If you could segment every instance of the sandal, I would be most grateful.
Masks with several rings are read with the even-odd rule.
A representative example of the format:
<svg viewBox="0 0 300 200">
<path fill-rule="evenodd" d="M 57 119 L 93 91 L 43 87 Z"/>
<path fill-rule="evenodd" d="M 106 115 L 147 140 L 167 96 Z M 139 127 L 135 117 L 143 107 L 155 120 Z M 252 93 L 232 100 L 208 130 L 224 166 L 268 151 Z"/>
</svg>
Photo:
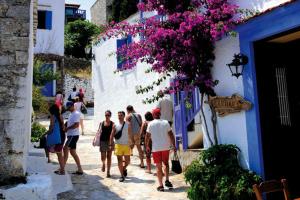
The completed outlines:
<svg viewBox="0 0 300 200">
<path fill-rule="evenodd" d="M 164 187 L 163 186 L 159 186 L 158 188 L 157 186 L 157 191 L 162 192 L 164 192 Z"/>
<path fill-rule="evenodd" d="M 102 165 L 102 172 L 105 172 L 105 165 Z"/>
<path fill-rule="evenodd" d="M 140 168 L 145 168 L 145 166 L 141 164 L 140 165 L 139 164 Z"/>
<path fill-rule="evenodd" d="M 109 174 L 107 174 L 106 177 L 109 178 L 112 176 Z"/>
<path fill-rule="evenodd" d="M 71 174 L 78 175 L 83 175 L 83 172 L 77 171 L 75 172 L 74 172 Z"/>
<path fill-rule="evenodd" d="M 55 174 L 60 175 L 65 175 L 65 171 L 55 170 L 57 171 L 54 171 Z"/>
</svg>

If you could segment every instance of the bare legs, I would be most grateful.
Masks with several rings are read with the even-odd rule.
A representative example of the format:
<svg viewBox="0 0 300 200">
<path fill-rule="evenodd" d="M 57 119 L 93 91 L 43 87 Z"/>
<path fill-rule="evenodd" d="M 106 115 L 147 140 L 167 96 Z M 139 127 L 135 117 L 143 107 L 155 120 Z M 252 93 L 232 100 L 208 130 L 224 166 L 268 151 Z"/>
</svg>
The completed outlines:
<svg viewBox="0 0 300 200">
<path fill-rule="evenodd" d="M 136 145 L 139 155 L 140 161 L 140 166 L 143 167 L 144 167 L 144 159 L 143 161 L 144 157 L 144 153 L 141 147 L 141 145 Z"/>
<path fill-rule="evenodd" d="M 69 147 L 65 146 L 64 149 L 64 164 L 66 165 L 68 158 L 69 151 L 70 153 L 71 155 L 74 159 L 76 163 L 78 170 L 78 172 L 82 173 L 83 172 L 80 162 L 80 160 L 76 152 L 76 149 L 71 149 L 69 150 Z"/>
<path fill-rule="evenodd" d="M 107 177 L 110 177 L 111 160 L 112 155 L 112 151 L 108 151 L 104 152 L 101 152 L 102 169 L 102 172 L 105 172 L 106 160 L 107 158 Z"/>
<path fill-rule="evenodd" d="M 162 163 L 157 163 L 156 166 L 157 172 L 157 176 L 159 184 L 159 186 L 163 186 L 163 168 Z M 166 181 L 169 181 L 169 165 L 168 163 L 164 163 L 164 173 L 166 177 Z"/>
<path fill-rule="evenodd" d="M 125 161 L 123 165 L 123 156 L 117 156 L 118 161 L 118 165 L 121 176 L 122 177 L 124 177 L 124 172 L 129 164 L 130 162 L 130 156 L 125 155 L 124 158 Z"/>
<path fill-rule="evenodd" d="M 45 150 L 45 153 L 47 158 L 47 162 L 50 163 L 51 161 L 49 152 L 47 148 L 43 149 Z"/>
<path fill-rule="evenodd" d="M 62 152 L 58 152 L 60 153 L 57 153 L 58 161 L 59 161 L 60 169 L 59 170 L 60 174 L 64 174 L 65 172 L 64 168 L 65 166 L 64 157 Z"/>
<path fill-rule="evenodd" d="M 83 119 L 81 117 L 80 122 L 80 124 L 82 135 L 84 135 L 84 128 Z"/>
</svg>

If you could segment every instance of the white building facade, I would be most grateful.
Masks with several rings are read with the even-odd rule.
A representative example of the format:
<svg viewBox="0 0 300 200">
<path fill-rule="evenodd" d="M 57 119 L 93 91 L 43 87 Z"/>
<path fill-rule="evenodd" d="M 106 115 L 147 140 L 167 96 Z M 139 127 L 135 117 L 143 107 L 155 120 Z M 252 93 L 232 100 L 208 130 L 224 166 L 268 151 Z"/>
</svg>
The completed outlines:
<svg viewBox="0 0 300 200">
<path fill-rule="evenodd" d="M 34 54 L 50 54 L 58 56 L 64 56 L 64 40 L 65 6 L 65 0 L 38 0 L 38 6 L 37 4 L 38 14 L 38 21 L 36 37 L 36 43 L 34 49 Z M 55 80 L 51 82 L 46 84 L 42 91 L 42 95 L 49 97 L 55 96 L 57 84 Z M 61 68 L 60 61 L 53 61 L 48 63 L 43 66 L 43 70 L 52 69 L 54 72 Z"/>
<path fill-rule="evenodd" d="M 300 139 L 297 133 L 299 129 L 298 124 L 300 124 L 297 114 L 300 110 L 300 99 L 296 81 L 297 79 L 295 69 L 298 65 L 295 52 L 299 52 L 300 46 L 299 42 L 300 36 L 300 2 L 285 0 L 251 0 L 247 1 L 239 0 L 234 2 L 241 8 L 259 12 L 261 13 L 236 27 L 237 37 L 226 37 L 216 43 L 214 67 L 212 69 L 213 78 L 220 83 L 215 87 L 215 91 L 218 96 L 231 96 L 237 93 L 252 103 L 252 108 L 248 111 L 243 111 L 223 117 L 218 117 L 217 130 L 219 142 L 223 144 L 235 144 L 241 149 L 240 159 L 243 166 L 256 172 L 266 179 L 278 179 L 284 177 L 290 181 L 293 195 L 299 193 L 296 188 L 300 174 L 296 168 L 292 167 L 294 161 L 285 157 L 300 152 L 296 147 Z M 117 68 L 117 61 L 115 56 L 108 55 L 116 51 L 116 39 L 111 39 L 94 48 L 96 59 L 93 64 L 93 86 L 95 90 L 95 117 L 97 122 L 102 119 L 106 109 L 111 109 L 114 114 L 119 110 L 124 110 L 128 104 L 133 105 L 139 113 L 151 109 L 155 105 L 143 105 L 141 101 L 144 95 L 135 95 L 135 86 L 140 85 L 146 85 L 156 79 L 157 75 L 150 76 L 144 74 L 144 69 L 148 69 L 146 65 L 138 64 L 136 68 L 131 71 L 118 74 L 112 74 Z M 248 57 L 249 61 L 245 66 L 243 74 L 238 79 L 232 75 L 226 64 L 231 63 L 234 54 L 242 53 Z M 209 147 L 207 140 L 207 131 L 203 127 L 204 139 L 204 147 Z M 209 106 L 204 105 L 206 117 L 209 122 L 210 116 Z M 208 123 L 209 133 L 213 133 L 212 124 Z"/>
</svg>

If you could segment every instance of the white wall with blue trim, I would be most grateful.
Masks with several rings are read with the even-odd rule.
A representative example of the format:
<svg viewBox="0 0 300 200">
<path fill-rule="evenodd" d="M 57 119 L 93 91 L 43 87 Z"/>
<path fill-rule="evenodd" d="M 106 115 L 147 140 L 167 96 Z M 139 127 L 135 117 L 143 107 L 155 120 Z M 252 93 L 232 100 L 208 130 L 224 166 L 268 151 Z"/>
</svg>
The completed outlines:
<svg viewBox="0 0 300 200">
<path fill-rule="evenodd" d="M 244 81 L 242 76 L 238 79 L 232 76 L 230 71 L 226 64 L 231 62 L 235 53 L 240 53 L 240 48 L 239 35 L 236 37 L 226 37 L 224 38 L 216 44 L 215 54 L 216 58 L 214 62 L 214 66 L 212 70 L 212 74 L 214 79 L 219 80 L 219 84 L 215 87 L 216 94 L 219 96 L 230 96 L 235 93 L 237 93 L 244 96 Z M 247 145 L 249 144 L 248 139 L 247 124 L 252 122 L 246 120 L 246 115 L 245 111 L 241 111 L 243 112 L 233 114 L 223 117 L 218 117 L 217 129 L 219 142 L 223 144 L 236 144 L 241 150 L 240 159 L 243 166 L 250 169 L 249 159 L 249 155 L 251 148 Z M 275 7 L 283 3 L 288 2 L 288 0 L 271 0 L 267 1 L 261 0 L 251 0 L 247 1 L 239 0 L 234 2 L 241 8 L 245 8 L 262 12 L 273 7 Z M 204 129 L 204 145 L 206 148 L 210 146 L 209 145 L 206 134 L 207 133 Z M 206 104 L 205 108 L 205 112 L 207 116 L 208 121 L 210 121 L 210 113 L 209 108 Z M 209 123 L 209 132 L 212 136 L 213 133 L 211 123 Z"/>
<path fill-rule="evenodd" d="M 63 56 L 64 54 L 64 34 L 65 12 L 65 0 L 38 0 L 38 11 L 45 11 L 45 28 L 37 28 L 37 37 L 36 44 L 34 49 L 34 53 L 49 53 L 58 55 Z"/>
<path fill-rule="evenodd" d="M 98 45 L 93 47 L 93 53 L 96 55 L 92 65 L 92 83 L 94 91 L 95 114 L 94 121 L 95 129 L 101 120 L 104 120 L 104 112 L 108 109 L 112 111 L 112 120 L 117 122 L 117 112 L 122 110 L 126 111 L 127 105 L 132 105 L 138 113 L 140 113 L 143 117 L 146 111 L 151 111 L 156 105 L 156 103 L 152 104 L 143 104 L 142 101 L 146 97 L 150 97 L 160 89 L 168 85 L 170 81 L 166 81 L 159 87 L 155 88 L 153 93 L 150 92 L 143 95 L 136 94 L 136 86 L 141 85 L 148 86 L 160 76 L 155 73 L 145 74 L 145 70 L 149 68 L 148 64 L 138 63 L 135 68 L 121 72 L 114 73 L 118 68 L 118 64 L 116 52 L 118 43 L 123 39 L 120 36 L 118 39 L 114 38 L 102 42 Z M 133 23 L 139 19 L 139 14 L 135 14 L 126 21 Z M 133 41 L 140 39 L 138 38 L 133 38 Z"/>
</svg>

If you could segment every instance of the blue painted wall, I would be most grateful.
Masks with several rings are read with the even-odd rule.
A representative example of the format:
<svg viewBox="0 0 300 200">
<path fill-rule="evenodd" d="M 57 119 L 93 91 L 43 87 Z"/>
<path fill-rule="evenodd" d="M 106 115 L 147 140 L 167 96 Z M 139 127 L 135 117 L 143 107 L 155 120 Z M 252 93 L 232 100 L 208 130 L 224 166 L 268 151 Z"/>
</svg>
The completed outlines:
<svg viewBox="0 0 300 200">
<path fill-rule="evenodd" d="M 237 29 L 239 33 L 240 43 L 240 48 L 241 52 L 249 57 L 249 62 L 245 68 L 243 77 L 245 98 L 253 102 L 253 110 L 246 112 L 247 128 L 249 163 L 250 169 L 264 176 L 263 156 L 262 152 L 261 133 L 259 114 L 259 104 L 258 99 L 255 66 L 255 60 L 254 55 L 253 42 L 296 28 L 300 26 L 300 1 L 297 1 L 276 9 L 253 19 L 244 24 L 240 25 Z"/>
</svg>

